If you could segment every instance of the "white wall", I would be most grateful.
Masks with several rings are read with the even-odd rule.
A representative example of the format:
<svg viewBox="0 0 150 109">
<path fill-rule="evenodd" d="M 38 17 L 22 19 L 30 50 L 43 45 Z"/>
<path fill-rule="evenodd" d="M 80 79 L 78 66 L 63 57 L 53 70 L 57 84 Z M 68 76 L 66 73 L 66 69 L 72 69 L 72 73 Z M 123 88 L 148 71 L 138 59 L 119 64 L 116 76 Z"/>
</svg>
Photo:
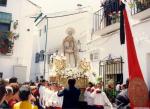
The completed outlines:
<svg viewBox="0 0 150 109">
<path fill-rule="evenodd" d="M 131 27 L 134 39 L 134 41 L 136 49 L 137 55 L 144 78 L 148 86 L 150 87 L 149 70 L 148 68 L 149 64 L 148 59 L 149 61 L 148 55 L 150 52 L 150 47 L 149 49 L 150 43 L 150 32 L 149 30 L 150 20 L 146 20 L 145 22 L 142 22 L 135 25 Z M 104 38 L 103 39 L 100 35 L 99 37 L 100 38 L 94 41 L 90 44 L 90 50 L 97 48 L 101 49 L 100 50 L 100 60 L 106 57 L 110 54 L 115 57 L 119 57 L 121 56 L 123 57 L 124 65 L 124 83 L 128 75 L 128 70 L 127 57 L 126 44 L 121 46 L 120 43 L 120 34 L 118 30 L 117 32 L 107 36 Z M 97 66 L 99 64 L 95 62 L 94 61 L 93 66 L 94 66 L 96 71 L 98 72 L 99 70 Z"/>
<path fill-rule="evenodd" d="M 19 25 L 18 26 L 17 30 L 15 30 L 19 35 L 20 37 L 15 42 L 13 55 L 11 56 L 0 56 L 0 71 L 3 72 L 4 72 L 4 78 L 10 78 L 12 75 L 13 77 L 13 65 L 20 64 L 24 66 L 27 66 L 27 80 L 29 80 L 30 71 L 31 63 L 32 52 L 33 44 L 33 40 L 35 32 L 34 28 L 35 28 L 34 24 L 33 19 L 29 18 L 32 16 L 37 12 L 40 10 L 33 5 L 27 1 L 25 0 L 7 0 L 7 2 L 8 2 L 6 7 L 0 7 L 0 11 L 5 12 L 12 13 L 12 18 L 13 21 L 18 20 Z M 14 31 L 12 27 L 11 30 L 12 31 Z M 27 29 L 30 29 L 30 31 L 27 31 Z"/>
</svg>

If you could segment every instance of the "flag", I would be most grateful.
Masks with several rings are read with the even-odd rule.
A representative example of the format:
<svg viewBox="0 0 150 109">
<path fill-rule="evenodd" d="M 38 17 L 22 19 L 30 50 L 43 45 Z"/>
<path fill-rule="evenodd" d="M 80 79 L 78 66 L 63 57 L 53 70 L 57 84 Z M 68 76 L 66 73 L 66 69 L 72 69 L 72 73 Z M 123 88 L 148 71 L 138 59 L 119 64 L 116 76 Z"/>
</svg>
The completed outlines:
<svg viewBox="0 0 150 109">
<path fill-rule="evenodd" d="M 127 14 L 125 7 L 123 3 L 121 3 L 121 7 L 123 12 L 122 15 L 124 15 L 119 17 L 123 17 L 122 22 L 119 23 L 123 23 L 125 24 L 121 24 L 119 25 L 123 27 L 123 28 L 119 34 L 123 36 L 120 36 L 122 42 L 124 41 L 125 37 L 123 38 L 124 31 L 125 29 L 126 38 L 127 52 L 128 60 L 129 82 L 128 93 L 130 101 L 131 107 L 131 109 L 134 109 L 136 107 L 147 107 L 148 105 L 148 89 L 144 80 L 140 66 L 138 60 L 135 47 L 133 37 L 130 26 Z"/>
<path fill-rule="evenodd" d="M 121 44 L 125 44 L 125 38 L 124 25 L 124 20 L 123 11 L 125 8 L 125 4 L 121 2 L 120 7 L 120 42 Z"/>
</svg>

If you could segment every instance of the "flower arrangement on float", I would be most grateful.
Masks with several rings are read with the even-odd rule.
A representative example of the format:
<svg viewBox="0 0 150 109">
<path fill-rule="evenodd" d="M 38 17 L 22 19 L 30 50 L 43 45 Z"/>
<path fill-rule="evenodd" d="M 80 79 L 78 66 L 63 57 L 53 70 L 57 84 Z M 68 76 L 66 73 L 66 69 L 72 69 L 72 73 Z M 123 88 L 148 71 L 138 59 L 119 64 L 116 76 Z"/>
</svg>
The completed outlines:
<svg viewBox="0 0 150 109">
<path fill-rule="evenodd" d="M 55 56 L 53 60 L 53 70 L 54 72 L 52 73 L 61 74 L 62 74 L 63 70 L 64 71 L 66 67 L 66 60 L 65 56 Z"/>
<path fill-rule="evenodd" d="M 84 73 L 89 72 L 91 70 L 91 66 L 89 61 L 86 60 L 86 58 L 82 59 L 81 59 L 79 63 L 79 70 Z"/>
<path fill-rule="evenodd" d="M 87 78 L 87 76 L 84 72 L 83 74 L 81 71 L 80 72 L 78 68 L 67 68 L 62 72 L 61 76 L 65 78 L 73 78 L 77 79 L 82 78 Z"/>
</svg>

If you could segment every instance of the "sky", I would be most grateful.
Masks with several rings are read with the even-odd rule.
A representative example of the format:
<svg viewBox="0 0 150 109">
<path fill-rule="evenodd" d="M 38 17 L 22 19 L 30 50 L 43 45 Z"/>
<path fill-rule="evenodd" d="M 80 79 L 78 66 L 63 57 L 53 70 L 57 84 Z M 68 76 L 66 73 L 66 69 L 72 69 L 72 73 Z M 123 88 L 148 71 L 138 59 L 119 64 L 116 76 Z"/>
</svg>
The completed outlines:
<svg viewBox="0 0 150 109">
<path fill-rule="evenodd" d="M 77 6 L 77 4 L 81 4 L 84 6 L 82 7 L 90 6 L 94 8 L 100 7 L 99 6 L 100 4 L 100 0 L 30 0 L 32 1 L 38 5 L 41 6 L 43 11 L 49 13 L 53 13 L 57 12 L 66 11 L 74 9 L 75 9 L 79 8 Z"/>
</svg>

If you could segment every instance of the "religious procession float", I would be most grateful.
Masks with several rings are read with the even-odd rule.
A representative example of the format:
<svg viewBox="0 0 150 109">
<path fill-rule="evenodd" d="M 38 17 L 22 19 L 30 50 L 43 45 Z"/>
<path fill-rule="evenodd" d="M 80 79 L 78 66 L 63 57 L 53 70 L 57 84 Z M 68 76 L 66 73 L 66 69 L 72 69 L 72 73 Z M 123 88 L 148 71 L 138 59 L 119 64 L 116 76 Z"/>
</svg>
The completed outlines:
<svg viewBox="0 0 150 109">
<path fill-rule="evenodd" d="M 78 50 L 76 42 L 73 36 L 75 32 L 76 31 L 72 28 L 67 28 L 66 31 L 67 35 L 63 41 L 62 46 L 63 44 L 63 55 L 58 55 L 52 56 L 52 58 L 50 62 L 50 65 L 51 69 L 52 69 L 50 74 L 51 74 L 49 78 L 50 82 L 56 82 L 63 85 L 63 86 L 67 86 L 67 82 L 69 78 L 73 78 L 77 80 L 76 82 L 76 86 L 80 88 L 85 88 L 90 80 L 90 79 L 94 78 L 91 68 L 90 61 L 89 62 L 86 58 L 82 58 L 78 57 Z"/>
<path fill-rule="evenodd" d="M 80 88 L 84 88 L 87 87 L 88 82 L 89 78 L 89 74 L 91 70 L 90 62 L 89 62 L 85 59 L 81 59 L 77 67 L 71 68 L 72 67 L 67 67 L 66 60 L 67 59 L 63 56 L 56 56 L 53 61 L 53 65 L 51 66 L 53 66 L 52 75 L 50 75 L 49 80 L 50 82 L 54 82 L 64 85 L 62 86 L 67 86 L 67 82 L 69 78 L 73 78 L 77 80 L 76 82 L 76 86 Z"/>
</svg>

